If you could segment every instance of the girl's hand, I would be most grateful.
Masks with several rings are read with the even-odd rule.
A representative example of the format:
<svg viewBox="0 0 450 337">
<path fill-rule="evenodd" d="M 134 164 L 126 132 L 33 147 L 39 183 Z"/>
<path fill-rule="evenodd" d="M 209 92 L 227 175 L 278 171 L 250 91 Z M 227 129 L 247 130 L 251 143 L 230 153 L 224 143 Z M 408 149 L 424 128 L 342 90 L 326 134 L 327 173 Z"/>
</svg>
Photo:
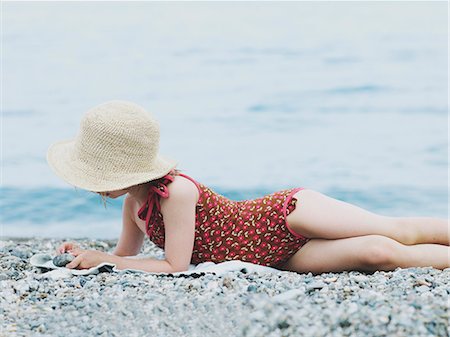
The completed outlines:
<svg viewBox="0 0 450 337">
<path fill-rule="evenodd" d="M 107 262 L 109 254 L 100 251 L 94 250 L 84 250 L 79 248 L 75 248 L 68 253 L 76 256 L 75 259 L 65 266 L 66 268 L 87 269 L 94 267 L 98 265 L 103 262 Z"/>
<path fill-rule="evenodd" d="M 77 243 L 69 242 L 65 242 L 57 248 L 56 253 L 58 255 L 65 253 L 70 250 L 79 248 L 79 246 Z"/>
</svg>

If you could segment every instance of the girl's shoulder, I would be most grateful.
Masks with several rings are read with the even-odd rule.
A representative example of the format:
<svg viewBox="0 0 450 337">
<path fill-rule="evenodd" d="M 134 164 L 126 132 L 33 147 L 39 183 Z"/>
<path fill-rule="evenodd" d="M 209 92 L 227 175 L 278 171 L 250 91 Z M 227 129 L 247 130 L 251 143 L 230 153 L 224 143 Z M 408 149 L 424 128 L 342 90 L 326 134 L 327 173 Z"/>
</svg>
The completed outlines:
<svg viewBox="0 0 450 337">
<path fill-rule="evenodd" d="M 169 200 L 171 195 L 176 194 L 181 196 L 186 195 L 190 195 L 195 192 L 195 199 L 197 203 L 200 196 L 200 192 L 198 188 L 196 183 L 182 175 L 176 174 L 174 177 L 173 181 L 169 184 L 167 186 L 169 194 L 167 200 Z M 161 198 L 161 202 L 162 202 L 164 198 Z"/>
</svg>

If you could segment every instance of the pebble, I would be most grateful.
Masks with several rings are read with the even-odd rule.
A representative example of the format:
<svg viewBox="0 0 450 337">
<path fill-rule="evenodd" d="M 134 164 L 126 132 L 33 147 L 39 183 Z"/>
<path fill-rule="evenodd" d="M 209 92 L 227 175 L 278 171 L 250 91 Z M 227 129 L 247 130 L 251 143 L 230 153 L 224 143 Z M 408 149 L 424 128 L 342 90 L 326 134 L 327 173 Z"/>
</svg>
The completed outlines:
<svg viewBox="0 0 450 337">
<path fill-rule="evenodd" d="M 247 291 L 250 292 L 256 292 L 257 290 L 257 286 L 253 285 L 255 284 L 251 284 L 247 287 Z"/>
<path fill-rule="evenodd" d="M 423 279 L 419 279 L 419 281 L 418 279 L 414 285 L 419 285 L 419 286 L 421 285 L 429 287 L 433 284 L 429 282 L 427 282 L 427 281 Z"/>
<path fill-rule="evenodd" d="M 429 291 L 429 287 L 424 285 L 420 285 L 422 286 L 416 287 L 416 291 L 420 292 L 424 292 Z"/>
<path fill-rule="evenodd" d="M 336 277 L 330 277 L 326 278 L 323 280 L 325 283 L 329 283 L 336 282 L 338 278 Z"/>
<path fill-rule="evenodd" d="M 133 336 L 220 336 L 224 335 L 252 337 L 261 336 L 298 336 L 300 331 L 309 336 L 448 336 L 449 311 L 447 305 L 450 292 L 450 268 L 443 271 L 432 268 L 399 268 L 394 271 L 380 271 L 369 274 L 358 272 L 326 273 L 319 275 L 284 272 L 273 274 L 230 272 L 221 276 L 207 274 L 197 277 L 163 277 L 150 274 L 112 273 L 106 272 L 98 274 L 59 279 L 41 278 L 43 271 L 30 265 L 28 260 L 35 253 L 52 253 L 63 242 L 58 239 L 25 238 L 0 241 L 0 294 L 2 322 L 2 331 L 11 336 Z M 112 252 L 116 244 L 116 240 L 74 239 L 80 246 Z M 163 256 L 163 251 L 147 240 L 140 253 L 157 258 Z"/>
<path fill-rule="evenodd" d="M 67 265 L 69 263 L 74 260 L 75 257 L 73 255 L 66 253 L 55 256 L 53 259 L 53 264 L 58 267 L 63 267 Z"/>
<path fill-rule="evenodd" d="M 322 281 L 315 281 L 310 283 L 309 283 L 306 288 L 306 293 L 314 291 L 318 289 L 321 289 L 327 285 Z"/>
</svg>

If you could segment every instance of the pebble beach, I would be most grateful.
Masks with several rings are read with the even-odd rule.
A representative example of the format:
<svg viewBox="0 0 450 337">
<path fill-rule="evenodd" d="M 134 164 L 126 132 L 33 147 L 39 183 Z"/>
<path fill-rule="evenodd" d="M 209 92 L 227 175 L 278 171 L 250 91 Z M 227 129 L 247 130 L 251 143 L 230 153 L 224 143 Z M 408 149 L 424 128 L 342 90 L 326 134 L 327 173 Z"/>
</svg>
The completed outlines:
<svg viewBox="0 0 450 337">
<path fill-rule="evenodd" d="M 38 253 L 54 254 L 55 249 L 64 241 L 57 239 L 32 238 L 3 238 L 0 245 L 1 336 L 238 336 L 429 336 L 450 336 L 449 319 L 450 269 L 418 268 L 399 269 L 389 272 L 362 273 L 357 271 L 316 275 L 287 272 L 265 274 L 256 272 L 234 271 L 219 276 L 211 274 L 173 277 L 165 275 L 104 272 L 98 274 L 58 279 L 47 278 L 44 274 L 47 270 L 30 265 L 29 258 Z M 84 248 L 112 252 L 118 240 L 73 239 Z M 147 239 L 140 254 L 163 259 L 164 252 Z"/>
</svg>

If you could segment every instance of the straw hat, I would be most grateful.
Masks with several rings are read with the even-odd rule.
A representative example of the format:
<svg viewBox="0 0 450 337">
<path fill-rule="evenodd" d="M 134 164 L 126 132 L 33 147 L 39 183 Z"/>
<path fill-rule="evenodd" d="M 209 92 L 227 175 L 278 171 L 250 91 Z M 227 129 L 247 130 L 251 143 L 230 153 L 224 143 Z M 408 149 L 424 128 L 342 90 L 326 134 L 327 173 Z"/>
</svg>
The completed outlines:
<svg viewBox="0 0 450 337">
<path fill-rule="evenodd" d="M 50 146 L 47 152 L 47 161 L 56 174 L 64 180 L 77 187 L 96 192 L 104 192 L 122 189 L 162 177 L 169 173 L 179 162 L 158 154 L 160 137 L 159 124 L 153 117 L 151 113 L 135 103 L 117 100 L 112 100 L 96 106 L 85 113 L 80 124 L 80 130 L 76 138 L 55 143 Z"/>
</svg>

